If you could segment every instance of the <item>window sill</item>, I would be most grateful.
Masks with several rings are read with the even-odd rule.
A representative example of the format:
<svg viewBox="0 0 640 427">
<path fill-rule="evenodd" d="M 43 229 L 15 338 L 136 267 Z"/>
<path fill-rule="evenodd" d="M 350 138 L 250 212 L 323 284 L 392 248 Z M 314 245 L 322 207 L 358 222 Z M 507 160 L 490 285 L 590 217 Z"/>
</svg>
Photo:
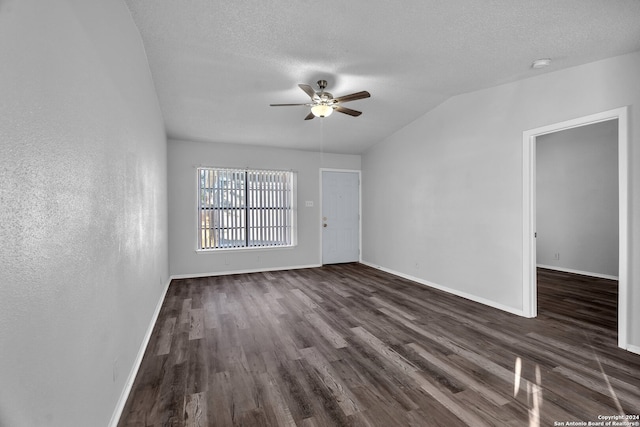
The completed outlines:
<svg viewBox="0 0 640 427">
<path fill-rule="evenodd" d="M 271 251 L 288 250 L 293 249 L 298 245 L 294 245 L 284 246 L 280 246 L 266 247 L 267 246 L 260 247 L 247 247 L 229 248 L 207 249 L 195 249 L 196 254 L 201 255 L 209 255 L 218 253 L 239 252 L 244 252 L 267 251 Z"/>
</svg>

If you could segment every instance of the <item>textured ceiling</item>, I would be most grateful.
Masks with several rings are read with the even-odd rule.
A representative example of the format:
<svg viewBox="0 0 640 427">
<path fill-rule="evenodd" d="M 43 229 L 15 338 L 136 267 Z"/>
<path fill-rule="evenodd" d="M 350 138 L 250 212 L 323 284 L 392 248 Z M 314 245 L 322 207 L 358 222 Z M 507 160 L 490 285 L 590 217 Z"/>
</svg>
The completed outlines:
<svg viewBox="0 0 640 427">
<path fill-rule="evenodd" d="M 264 145 L 341 153 L 360 153 L 454 95 L 504 83 L 640 49 L 640 0 L 429 0 L 381 1 L 350 0 L 298 1 L 126 0 L 143 38 L 169 138 L 203 141 Z M 307 102 L 308 96 L 296 86 L 299 82 L 314 85 L 321 78 L 329 82 L 327 90 L 337 96 L 367 89 L 373 97 L 344 105 L 364 112 L 357 118 L 337 113 L 325 119 L 304 120 L 308 107 L 269 107 L 270 103 Z M 542 71 L 529 68 L 535 58 L 553 58 L 552 65 Z"/>
</svg>

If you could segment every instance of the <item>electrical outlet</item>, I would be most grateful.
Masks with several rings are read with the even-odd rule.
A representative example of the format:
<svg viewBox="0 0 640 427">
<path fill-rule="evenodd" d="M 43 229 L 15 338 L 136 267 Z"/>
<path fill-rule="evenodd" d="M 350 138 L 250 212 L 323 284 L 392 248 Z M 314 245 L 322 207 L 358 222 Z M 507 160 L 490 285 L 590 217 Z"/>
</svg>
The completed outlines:
<svg viewBox="0 0 640 427">
<path fill-rule="evenodd" d="M 560 254 L 558 253 L 554 253 L 554 260 L 560 260 Z"/>
<path fill-rule="evenodd" d="M 314 202 L 312 201 L 305 201 L 305 207 L 312 207 L 314 206 Z"/>
</svg>

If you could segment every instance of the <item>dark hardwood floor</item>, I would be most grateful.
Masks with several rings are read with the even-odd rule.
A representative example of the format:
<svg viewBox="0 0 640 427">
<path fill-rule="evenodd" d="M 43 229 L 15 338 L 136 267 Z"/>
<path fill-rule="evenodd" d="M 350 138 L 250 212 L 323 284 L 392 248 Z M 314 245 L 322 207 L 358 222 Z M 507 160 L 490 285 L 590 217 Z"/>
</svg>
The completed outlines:
<svg viewBox="0 0 640 427">
<path fill-rule="evenodd" d="M 537 277 L 539 315 L 555 318 L 579 327 L 591 326 L 605 329 L 617 334 L 618 281 L 545 269 L 537 268 Z"/>
<path fill-rule="evenodd" d="M 600 421 L 598 416 L 640 413 L 640 356 L 616 348 L 616 282 L 584 283 L 580 276 L 569 275 L 569 286 L 556 286 L 563 274 L 540 270 L 538 319 L 526 319 L 459 298 L 356 263 L 309 269 L 172 281 L 137 377 L 118 426 L 398 426 L 552 426 L 574 421 Z"/>
</svg>

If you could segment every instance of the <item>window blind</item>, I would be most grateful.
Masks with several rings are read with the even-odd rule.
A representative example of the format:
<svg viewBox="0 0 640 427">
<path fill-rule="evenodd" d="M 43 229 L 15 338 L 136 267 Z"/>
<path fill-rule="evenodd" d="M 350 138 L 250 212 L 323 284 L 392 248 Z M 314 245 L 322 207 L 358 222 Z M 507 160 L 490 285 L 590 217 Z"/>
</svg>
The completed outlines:
<svg viewBox="0 0 640 427">
<path fill-rule="evenodd" d="M 293 183 L 294 173 L 289 171 L 274 171 L 209 168 L 198 168 L 199 183 L 198 230 L 198 250 L 253 247 L 291 246 L 293 241 Z"/>
</svg>

